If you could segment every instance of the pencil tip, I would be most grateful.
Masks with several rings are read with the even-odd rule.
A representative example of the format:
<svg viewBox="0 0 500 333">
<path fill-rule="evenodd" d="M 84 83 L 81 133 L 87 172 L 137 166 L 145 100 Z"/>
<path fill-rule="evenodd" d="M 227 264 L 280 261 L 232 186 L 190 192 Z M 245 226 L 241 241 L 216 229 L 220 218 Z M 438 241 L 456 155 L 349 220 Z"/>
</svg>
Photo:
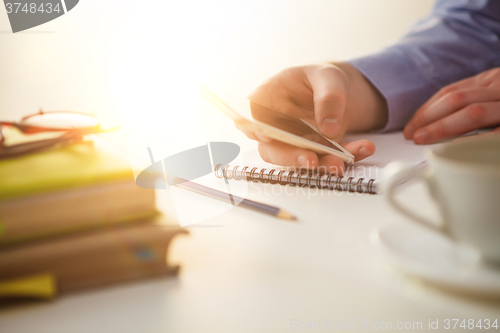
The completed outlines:
<svg viewBox="0 0 500 333">
<path fill-rule="evenodd" d="M 293 220 L 297 220 L 297 218 L 293 215 L 281 209 L 280 210 L 276 216 L 283 219 Z"/>
</svg>

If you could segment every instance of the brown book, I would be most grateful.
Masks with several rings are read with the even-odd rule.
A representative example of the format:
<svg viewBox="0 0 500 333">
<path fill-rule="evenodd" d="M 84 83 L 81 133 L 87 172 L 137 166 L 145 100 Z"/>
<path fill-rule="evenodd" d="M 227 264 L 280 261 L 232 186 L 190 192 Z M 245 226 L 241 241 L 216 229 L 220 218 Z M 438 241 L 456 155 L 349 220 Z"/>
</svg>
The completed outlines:
<svg viewBox="0 0 500 333">
<path fill-rule="evenodd" d="M 95 136 L 87 140 L 73 145 L 15 158 L 0 160 L 0 246 L 9 245 L 70 232 L 106 226 L 112 224 L 139 220 L 156 215 L 154 190 L 143 189 L 136 185 L 130 164 L 126 156 L 103 140 Z"/>
<path fill-rule="evenodd" d="M 179 234 L 188 234 L 184 229 L 173 226 L 164 226 L 156 224 L 143 224 L 131 226 L 115 226 L 96 232 L 89 232 L 43 241 L 33 242 L 26 245 L 7 248 L 0 251 L 0 297 L 50 297 L 51 292 L 43 291 L 52 288 L 46 284 L 52 284 L 56 294 L 86 288 L 151 277 L 174 274 L 178 271 L 178 266 L 170 266 L 167 261 L 167 249 L 173 237 Z M 39 277 L 34 279 L 30 286 L 31 277 Z"/>
</svg>

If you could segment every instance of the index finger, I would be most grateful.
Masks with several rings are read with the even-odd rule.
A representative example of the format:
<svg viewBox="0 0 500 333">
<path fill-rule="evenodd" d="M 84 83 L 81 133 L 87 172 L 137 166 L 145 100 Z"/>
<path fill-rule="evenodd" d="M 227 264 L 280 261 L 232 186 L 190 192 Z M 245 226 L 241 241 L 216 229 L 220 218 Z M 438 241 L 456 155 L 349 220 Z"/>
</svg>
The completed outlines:
<svg viewBox="0 0 500 333">
<path fill-rule="evenodd" d="M 420 107 L 416 111 L 404 129 L 404 134 L 406 139 L 412 139 L 415 131 L 415 120 L 419 118 L 422 114 L 445 96 L 455 91 L 469 88 L 474 87 L 474 77 L 470 77 L 446 86 L 442 88 L 437 92 L 427 101 Z"/>
<path fill-rule="evenodd" d="M 454 91 L 473 87 L 474 83 L 473 76 L 468 78 L 464 79 L 443 87 L 436 93 L 416 111 L 414 117 L 424 109 L 426 109 L 446 95 Z"/>
</svg>

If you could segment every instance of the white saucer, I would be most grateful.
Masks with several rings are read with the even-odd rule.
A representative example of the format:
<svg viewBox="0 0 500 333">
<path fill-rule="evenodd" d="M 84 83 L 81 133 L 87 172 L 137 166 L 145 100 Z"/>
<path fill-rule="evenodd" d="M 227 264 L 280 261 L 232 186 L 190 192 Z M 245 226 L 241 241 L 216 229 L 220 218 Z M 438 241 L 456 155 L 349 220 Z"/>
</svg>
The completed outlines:
<svg viewBox="0 0 500 333">
<path fill-rule="evenodd" d="M 500 268 L 494 268 L 483 263 L 477 251 L 464 245 L 458 245 L 448 238 L 432 230 L 405 222 L 406 223 L 388 225 L 374 231 L 371 236 L 372 244 L 379 249 L 390 263 L 408 273 L 450 289 L 460 290 L 464 292 L 496 297 L 500 296 Z"/>
</svg>

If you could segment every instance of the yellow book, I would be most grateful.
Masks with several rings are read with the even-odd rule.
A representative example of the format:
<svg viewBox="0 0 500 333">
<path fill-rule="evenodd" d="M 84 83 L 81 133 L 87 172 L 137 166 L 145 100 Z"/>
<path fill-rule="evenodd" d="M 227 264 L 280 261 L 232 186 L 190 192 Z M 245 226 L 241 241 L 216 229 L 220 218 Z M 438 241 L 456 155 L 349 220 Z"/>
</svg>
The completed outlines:
<svg viewBox="0 0 500 333">
<path fill-rule="evenodd" d="M 103 226 L 114 223 L 128 221 L 150 217 L 156 213 L 154 190 L 143 189 L 137 186 L 127 157 L 108 143 L 96 136 L 91 136 L 91 138 L 73 145 L 44 151 L 29 155 L 0 160 L 0 246 L 68 232 Z"/>
<path fill-rule="evenodd" d="M 56 282 L 54 276 L 49 273 L 39 273 L 37 274 L 24 276 L 9 280 L 4 281 L 0 280 L 0 298 L 28 298 L 51 299 L 56 295 Z"/>
<path fill-rule="evenodd" d="M 151 277 L 163 276 L 177 273 L 179 267 L 168 263 L 168 247 L 174 237 L 179 234 L 187 234 L 187 231 L 179 227 L 159 227 L 153 224 L 143 224 L 131 226 L 110 227 L 94 232 L 79 233 L 46 241 L 35 242 L 21 246 L 7 248 L 0 251 L 0 299 L 25 298 L 50 299 L 62 293 L 82 289 Z"/>
</svg>

